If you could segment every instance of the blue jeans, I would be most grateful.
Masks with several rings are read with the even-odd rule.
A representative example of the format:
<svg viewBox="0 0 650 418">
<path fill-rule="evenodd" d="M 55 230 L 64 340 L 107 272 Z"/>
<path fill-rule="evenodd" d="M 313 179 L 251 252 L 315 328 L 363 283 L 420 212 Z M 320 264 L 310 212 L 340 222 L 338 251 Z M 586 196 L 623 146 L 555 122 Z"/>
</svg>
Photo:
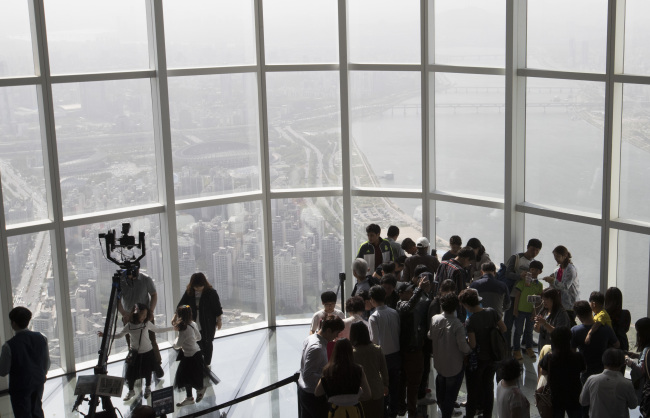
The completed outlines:
<svg viewBox="0 0 650 418">
<path fill-rule="evenodd" d="M 517 317 L 514 318 L 514 333 L 513 350 L 520 350 L 521 346 L 521 342 L 522 330 L 524 339 L 523 342 L 526 348 L 532 348 L 533 344 L 533 324 L 532 313 L 528 312 L 522 312 L 520 311 Z"/>
<path fill-rule="evenodd" d="M 455 403 L 457 399 L 458 394 L 461 387 L 464 375 L 464 369 L 461 369 L 460 373 L 455 376 L 447 377 L 437 374 L 436 379 L 436 391 L 437 401 L 441 411 L 441 418 L 451 418 L 453 415 Z"/>
</svg>

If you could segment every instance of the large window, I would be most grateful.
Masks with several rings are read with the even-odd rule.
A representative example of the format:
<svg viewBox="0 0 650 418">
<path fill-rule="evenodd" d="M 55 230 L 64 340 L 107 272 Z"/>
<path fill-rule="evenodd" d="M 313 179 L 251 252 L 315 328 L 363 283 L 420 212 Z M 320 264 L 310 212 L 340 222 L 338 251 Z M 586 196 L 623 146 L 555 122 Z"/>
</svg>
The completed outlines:
<svg viewBox="0 0 650 418">
<path fill-rule="evenodd" d="M 30 0 L 3 4 L 0 14 L 0 264 L 4 278 L 0 300 L 3 313 L 19 304 L 34 311 L 33 327 L 49 336 L 53 373 L 68 372 L 95 358 L 115 265 L 105 260 L 98 234 L 130 221 L 133 233 L 146 232 L 147 252 L 142 268 L 154 278 L 159 296 L 156 317 L 166 324 L 193 272 L 203 271 L 222 298 L 227 332 L 307 321 L 319 307 L 321 292 L 338 288 L 338 272 L 348 272 L 347 291 L 353 284 L 350 267 L 370 223 L 401 228 L 399 240 L 425 235 L 442 254 L 451 235 L 480 239 L 495 264 L 524 249 L 529 238 L 541 238 L 545 274 L 556 268 L 551 251 L 557 244 L 569 247 L 580 276 L 580 299 L 614 284 L 620 287 L 635 319 L 647 313 L 647 285 L 650 233 L 648 179 L 650 163 L 650 55 L 647 48 L 649 7 L 644 0 L 515 0 L 360 0 L 309 2 L 299 0 L 143 1 L 86 2 Z M 116 343 L 114 353 L 125 350 L 124 341 Z"/>
</svg>

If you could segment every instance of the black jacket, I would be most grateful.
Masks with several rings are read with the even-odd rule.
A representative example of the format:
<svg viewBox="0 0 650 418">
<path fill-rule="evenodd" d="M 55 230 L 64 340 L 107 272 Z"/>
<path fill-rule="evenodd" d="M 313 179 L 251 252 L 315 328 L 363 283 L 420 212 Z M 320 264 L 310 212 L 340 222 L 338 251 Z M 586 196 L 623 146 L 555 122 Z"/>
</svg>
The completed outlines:
<svg viewBox="0 0 650 418">
<path fill-rule="evenodd" d="M 204 339 L 212 340 L 215 334 L 217 318 L 223 314 L 223 312 L 217 291 L 213 288 L 209 289 L 204 289 L 201 296 L 198 310 L 197 311 L 196 300 L 194 294 L 190 294 L 186 291 L 183 295 L 178 305 L 189 305 L 192 310 L 193 320 L 196 321 L 198 311 L 199 311 L 200 311 L 199 322 L 201 329 L 201 333 Z"/>
</svg>

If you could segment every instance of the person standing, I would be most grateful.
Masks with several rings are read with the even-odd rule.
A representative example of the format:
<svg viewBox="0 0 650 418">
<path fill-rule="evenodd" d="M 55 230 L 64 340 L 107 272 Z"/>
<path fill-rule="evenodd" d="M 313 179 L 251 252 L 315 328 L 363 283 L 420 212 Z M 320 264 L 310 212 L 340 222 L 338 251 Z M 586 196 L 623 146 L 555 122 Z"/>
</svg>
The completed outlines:
<svg viewBox="0 0 650 418">
<path fill-rule="evenodd" d="M 394 225 L 390 225 L 387 231 L 387 239 L 391 246 L 395 259 L 403 255 L 405 255 L 405 251 L 401 247 L 400 243 L 397 242 L 400 232 L 399 228 Z"/>
<path fill-rule="evenodd" d="M 482 276 L 471 283 L 470 288 L 476 289 L 479 294 L 482 298 L 482 306 L 486 308 L 491 308 L 498 312 L 500 318 L 503 318 L 503 314 L 510 306 L 510 299 L 508 290 L 506 285 L 500 281 L 496 279 L 496 266 L 491 261 L 483 264 L 481 267 Z"/>
<path fill-rule="evenodd" d="M 393 261 L 396 259 L 389 241 L 380 237 L 381 229 L 378 224 L 371 224 L 366 227 L 366 230 L 368 240 L 361 245 L 358 251 L 356 258 L 361 258 L 365 259 L 369 266 L 371 271 L 373 271 L 384 262 Z"/>
<path fill-rule="evenodd" d="M 506 275 L 505 282 L 510 293 L 511 305 L 504 315 L 504 322 L 507 328 L 505 336 L 508 346 L 512 346 L 512 330 L 515 319 L 513 314 L 516 306 L 514 300 L 515 294 L 513 294 L 515 285 L 520 281 L 526 279 L 530 264 L 540 252 L 542 247 L 542 243 L 539 239 L 533 238 L 528 242 L 526 251 L 512 255 L 506 262 Z"/>
<path fill-rule="evenodd" d="M 550 287 L 560 290 L 562 304 L 564 308 L 569 316 L 572 326 L 576 325 L 575 319 L 577 314 L 573 311 L 573 306 L 578 298 L 579 294 L 579 285 L 577 269 L 573 263 L 571 254 L 565 246 L 559 245 L 553 250 L 553 254 L 558 266 L 553 274 L 542 279 L 549 283 Z"/>
<path fill-rule="evenodd" d="M 459 293 L 459 301 L 470 314 L 466 322 L 466 327 L 469 346 L 474 350 L 477 350 L 477 364 L 475 369 L 468 368 L 467 375 L 467 384 L 468 392 L 466 416 L 470 418 L 474 416 L 479 406 L 482 406 L 484 416 L 491 417 L 494 403 L 494 378 L 496 370 L 496 365 L 492 358 L 491 341 L 490 336 L 492 329 L 497 328 L 503 333 L 507 329 L 496 311 L 490 308 L 482 308 L 479 304 L 479 295 L 475 289 L 466 289 Z"/>
<path fill-rule="evenodd" d="M 201 339 L 198 343 L 202 351 L 205 364 L 210 366 L 212 357 L 214 336 L 217 329 L 221 329 L 222 325 L 222 317 L 223 311 L 217 291 L 212 287 L 203 273 L 197 272 L 192 275 L 188 284 L 186 290 L 177 306 L 188 305 L 191 307 L 193 320 L 198 327 L 201 335 Z"/>
<path fill-rule="evenodd" d="M 590 376 L 585 383 L 580 396 L 580 402 L 583 407 L 589 407 L 589 418 L 629 417 L 629 410 L 637 407 L 638 402 L 632 382 L 625 378 L 621 370 L 624 366 L 625 362 L 625 356 L 622 350 L 610 348 L 603 353 L 602 360 L 604 367 L 604 371 L 599 374 Z"/>
<path fill-rule="evenodd" d="M 446 293 L 439 297 L 439 303 L 444 313 L 433 315 L 427 337 L 432 341 L 432 349 L 435 368 L 437 372 L 436 381 L 436 395 L 442 418 L 451 418 L 454 412 L 454 406 L 464 377 L 464 358 L 472 351 L 466 340 L 464 327 L 456 315 L 459 304 L 457 295 L 453 291 Z"/>
<path fill-rule="evenodd" d="M 120 279 L 121 295 L 120 302 L 117 306 L 119 312 L 122 316 L 123 323 L 126 324 L 131 321 L 131 313 L 135 305 L 139 303 L 143 304 L 149 307 L 149 314 L 147 321 L 154 323 L 154 313 L 157 303 L 157 291 L 154 283 L 151 277 L 144 273 L 140 272 L 139 267 L 134 267 L 126 272 Z M 149 338 L 153 347 L 155 360 L 154 371 L 155 375 L 160 379 L 164 376 L 164 372 L 161 366 L 162 361 L 154 332 L 149 332 Z"/>
<path fill-rule="evenodd" d="M 322 375 L 323 369 L 328 362 L 327 351 L 327 346 L 328 342 L 334 341 L 345 327 L 342 319 L 334 315 L 327 315 L 323 320 L 319 331 L 307 337 L 304 341 L 301 359 L 300 374 L 297 387 L 299 411 L 299 418 L 323 418 L 327 417 L 328 407 L 325 397 L 315 395 L 315 391 L 318 383 Z"/>
<path fill-rule="evenodd" d="M 399 379 L 401 366 L 400 345 L 400 316 L 395 310 L 385 305 L 386 292 L 382 286 L 377 285 L 370 288 L 370 299 L 375 310 L 368 320 L 369 324 L 370 336 L 373 343 L 379 345 L 382 349 L 384 353 L 388 371 L 389 379 L 388 408 L 388 417 L 393 418 L 397 416 L 399 407 Z"/>
<path fill-rule="evenodd" d="M 350 331 L 350 340 L 354 348 L 354 358 L 356 363 L 363 367 L 365 373 L 371 390 L 371 399 L 361 401 L 362 406 L 366 417 L 380 417 L 384 415 L 384 398 L 388 393 L 388 372 L 383 351 L 379 346 L 371 342 L 369 331 L 366 325 L 360 322 L 352 324 Z"/>
<path fill-rule="evenodd" d="M 435 274 L 440 264 L 437 256 L 431 255 L 429 253 L 430 244 L 428 239 L 425 237 L 420 237 L 416 242 L 417 254 L 414 255 L 406 259 L 402 273 L 402 277 L 404 281 L 409 282 L 415 277 L 415 269 L 420 265 L 425 265 L 430 273 Z"/>
<path fill-rule="evenodd" d="M 445 253 L 442 257 L 442 261 L 445 261 L 453 259 L 458 256 L 458 254 L 462 247 L 462 240 L 460 236 L 454 235 L 449 239 L 450 250 Z"/>
<path fill-rule="evenodd" d="M 31 417 L 43 418 L 42 399 L 46 377 L 50 364 L 48 344 L 47 338 L 39 332 L 31 331 L 27 329 L 32 316 L 31 310 L 20 306 L 12 309 L 9 313 L 9 318 L 15 335 L 4 344 L 0 356 L 0 376 L 9 375 L 9 392 L 13 413 L 16 418 Z"/>
</svg>

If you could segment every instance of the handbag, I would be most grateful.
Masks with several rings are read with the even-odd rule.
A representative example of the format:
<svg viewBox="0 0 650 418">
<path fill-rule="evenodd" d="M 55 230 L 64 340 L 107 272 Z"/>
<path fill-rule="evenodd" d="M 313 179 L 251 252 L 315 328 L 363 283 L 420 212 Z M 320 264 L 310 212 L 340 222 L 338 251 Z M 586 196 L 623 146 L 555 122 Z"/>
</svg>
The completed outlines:
<svg viewBox="0 0 650 418">
<path fill-rule="evenodd" d="M 542 376 L 540 379 L 540 384 L 536 390 L 534 394 L 535 404 L 539 412 L 541 418 L 552 418 L 553 414 L 552 397 L 550 383 L 546 376 Z M 550 360 L 549 362 L 549 376 L 550 374 Z M 542 378 L 544 380 L 542 383 Z"/>
</svg>

